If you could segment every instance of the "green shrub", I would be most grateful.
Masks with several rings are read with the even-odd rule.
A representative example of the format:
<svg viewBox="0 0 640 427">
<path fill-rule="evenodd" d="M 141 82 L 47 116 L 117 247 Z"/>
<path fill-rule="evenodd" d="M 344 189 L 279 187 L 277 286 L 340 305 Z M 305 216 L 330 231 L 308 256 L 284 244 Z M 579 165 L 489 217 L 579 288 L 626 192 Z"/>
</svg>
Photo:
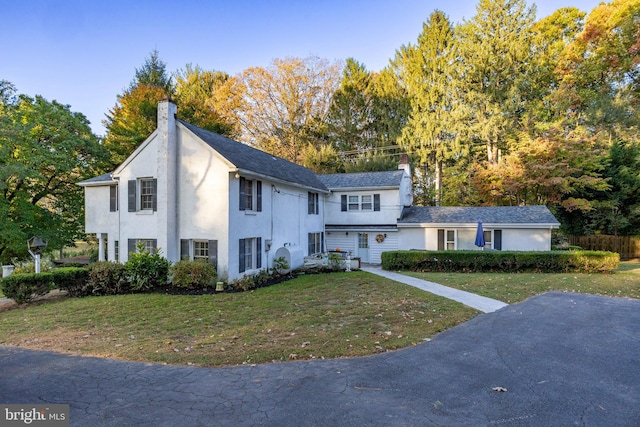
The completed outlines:
<svg viewBox="0 0 640 427">
<path fill-rule="evenodd" d="M 35 297 L 47 294 L 53 287 L 53 278 L 51 273 L 46 272 L 44 273 L 31 273 L 13 274 L 2 279 L 0 283 L 3 293 L 7 298 L 11 298 L 19 304 L 31 301 Z"/>
<path fill-rule="evenodd" d="M 72 296 L 104 295 L 112 295 L 129 293 L 131 290 L 126 274 L 125 266 L 118 263 L 106 261 L 102 261 L 91 264 L 89 271 L 89 276 L 86 284 L 84 288 L 78 289 L 78 293 Z"/>
<path fill-rule="evenodd" d="M 205 289 L 208 287 L 213 285 L 217 276 L 216 270 L 212 265 L 205 261 L 199 260 L 192 261 L 188 260 L 184 260 L 178 262 L 171 266 L 170 271 L 172 278 L 172 286 L 185 289 Z"/>
<path fill-rule="evenodd" d="M 152 254 L 143 247 L 138 247 L 138 252 L 129 254 L 129 259 L 125 264 L 126 276 L 133 291 L 145 291 L 156 287 L 165 286 L 167 282 L 170 265 L 170 263 L 166 258 L 162 257 L 159 250 Z"/>
<path fill-rule="evenodd" d="M 253 277 L 254 276 L 246 275 L 242 277 L 234 280 L 229 284 L 233 291 L 246 291 L 251 290 L 256 288 L 256 284 Z"/>
<path fill-rule="evenodd" d="M 619 254 L 610 252 L 594 251 L 554 251 L 550 252 L 532 251 L 528 252 L 512 251 L 391 251 L 382 253 L 382 267 L 387 270 L 402 270 L 442 272 L 579 272 L 587 273 L 602 272 L 613 272 L 619 266 Z"/>
<path fill-rule="evenodd" d="M 72 297 L 76 290 L 86 287 L 87 282 L 89 275 L 89 268 L 67 267 L 61 267 L 63 268 L 58 268 L 51 271 L 52 280 L 55 288 L 66 290 Z"/>
</svg>

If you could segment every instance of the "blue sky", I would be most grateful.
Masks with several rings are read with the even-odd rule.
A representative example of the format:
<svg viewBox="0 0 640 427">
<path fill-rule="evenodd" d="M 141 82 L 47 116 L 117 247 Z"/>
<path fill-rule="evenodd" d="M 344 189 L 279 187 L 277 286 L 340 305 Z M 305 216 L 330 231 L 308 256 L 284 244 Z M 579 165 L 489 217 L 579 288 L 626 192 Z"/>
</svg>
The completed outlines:
<svg viewBox="0 0 640 427">
<path fill-rule="evenodd" d="M 57 100 L 88 117 L 96 134 L 104 135 L 103 116 L 116 104 L 116 96 L 126 88 L 151 51 L 156 48 L 170 73 L 189 64 L 236 74 L 251 66 L 268 66 L 274 58 L 318 56 L 333 61 L 353 57 L 375 72 L 383 68 L 401 45 L 415 42 L 425 20 L 436 8 L 444 11 L 455 24 L 474 16 L 477 1 L 472 0 L 215 0 L 203 1 L 129 0 L 0 0 L 2 19 L 0 26 L 0 78 L 12 82 L 20 93 Z M 575 6 L 588 13 L 600 0 L 538 0 L 538 17 L 546 16 L 562 6 Z"/>
</svg>

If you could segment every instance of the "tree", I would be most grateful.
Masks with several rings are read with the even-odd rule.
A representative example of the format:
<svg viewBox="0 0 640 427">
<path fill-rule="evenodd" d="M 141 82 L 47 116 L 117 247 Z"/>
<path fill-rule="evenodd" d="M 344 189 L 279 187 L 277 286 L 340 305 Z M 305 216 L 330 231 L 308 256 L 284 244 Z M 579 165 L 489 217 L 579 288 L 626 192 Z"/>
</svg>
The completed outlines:
<svg viewBox="0 0 640 427">
<path fill-rule="evenodd" d="M 82 189 L 76 185 L 78 181 L 101 173 L 107 153 L 100 145 L 96 136 L 91 133 L 88 120 L 82 114 L 71 111 L 69 106 L 37 96 L 33 98 L 23 95 L 14 98 L 6 88 L 0 102 L 0 213 L 3 219 L 0 223 L 0 261 L 4 263 L 15 257 L 21 258 L 27 255 L 26 240 L 37 234 L 49 242 L 49 248 L 62 248 L 84 235 L 84 205 Z"/>
<path fill-rule="evenodd" d="M 371 88 L 372 81 L 371 74 L 367 71 L 365 66 L 354 59 L 350 58 L 346 60 L 340 85 L 333 95 L 327 119 L 328 127 L 328 138 L 340 151 L 357 151 L 372 147 L 374 137 L 371 127 L 373 122 Z"/>
<path fill-rule="evenodd" d="M 304 58 L 275 59 L 269 68 L 257 67 L 249 68 L 230 82 L 227 91 L 237 103 L 233 113 L 241 131 L 241 140 L 262 150 L 300 164 L 303 162 L 302 153 L 307 145 L 311 144 L 317 147 L 321 143 L 324 124 L 333 94 L 338 84 L 340 69 L 338 65 L 331 65 L 325 60 L 316 57 Z"/>
<path fill-rule="evenodd" d="M 234 125 L 229 118 L 224 117 L 218 112 L 212 99 L 230 78 L 228 74 L 218 71 L 206 71 L 199 67 L 188 64 L 184 68 L 174 73 L 175 85 L 175 100 L 178 106 L 178 116 L 182 119 L 197 126 L 225 136 L 235 137 Z"/>
<path fill-rule="evenodd" d="M 517 127 L 523 106 L 523 86 L 530 75 L 529 70 L 531 55 L 531 34 L 530 30 L 535 14 L 535 8 L 526 9 L 525 0 L 480 0 L 477 9 L 477 14 L 469 21 L 458 27 L 456 34 L 459 50 L 458 59 L 462 68 L 462 72 L 458 79 L 459 90 L 461 94 L 460 105 L 466 108 L 464 119 L 465 126 L 460 128 L 468 141 L 479 141 L 486 146 L 486 159 L 490 165 L 497 165 L 499 158 L 499 151 L 507 152 L 509 147 L 507 143 L 513 136 Z"/>
<path fill-rule="evenodd" d="M 423 25 L 423 32 L 419 35 L 417 44 L 405 47 L 398 53 L 402 66 L 403 81 L 408 94 L 410 109 L 408 120 L 402 131 L 400 143 L 410 153 L 414 152 L 420 164 L 432 165 L 433 173 L 435 204 L 439 206 L 442 193 L 442 176 L 443 164 L 451 155 L 452 146 L 455 141 L 455 74 L 455 62 L 456 50 L 453 34 L 453 26 L 442 11 L 434 11 Z"/>
<path fill-rule="evenodd" d="M 117 103 L 109 112 L 103 122 L 107 131 L 104 144 L 111 154 L 111 167 L 114 168 L 123 161 L 155 130 L 157 122 L 157 105 L 160 100 L 173 95 L 170 78 L 167 73 L 165 63 L 160 60 L 157 50 L 154 50 L 141 68 L 136 70 L 134 79 L 127 90 L 123 94 L 119 95 Z"/>
</svg>

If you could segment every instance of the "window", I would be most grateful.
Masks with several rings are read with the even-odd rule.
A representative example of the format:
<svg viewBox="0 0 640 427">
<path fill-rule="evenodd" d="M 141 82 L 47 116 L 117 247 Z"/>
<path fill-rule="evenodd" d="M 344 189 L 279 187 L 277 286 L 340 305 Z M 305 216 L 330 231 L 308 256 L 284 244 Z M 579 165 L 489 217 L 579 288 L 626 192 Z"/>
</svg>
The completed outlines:
<svg viewBox="0 0 640 427">
<path fill-rule="evenodd" d="M 324 241 L 324 233 L 320 232 L 316 233 L 308 233 L 308 255 L 312 255 L 324 252 L 323 251 Z"/>
<path fill-rule="evenodd" d="M 208 243 L 207 241 L 194 241 L 193 244 L 193 256 L 194 260 L 201 259 L 208 260 L 209 256 L 209 252 Z"/>
<path fill-rule="evenodd" d="M 359 202 L 359 196 L 348 196 L 348 210 L 351 211 L 355 210 L 359 210 L 360 205 Z"/>
<path fill-rule="evenodd" d="M 372 196 L 370 195 L 365 195 L 361 196 L 361 210 L 372 210 L 373 207 L 372 202 Z"/>
<path fill-rule="evenodd" d="M 371 195 L 341 195 L 341 211 L 380 211 L 380 194 L 375 194 Z"/>
<path fill-rule="evenodd" d="M 128 239 L 128 253 L 137 253 L 139 248 L 143 251 L 147 251 L 151 253 L 155 253 L 157 248 L 157 239 Z"/>
<path fill-rule="evenodd" d="M 128 181 L 128 212 L 134 212 L 144 210 L 153 211 L 157 211 L 157 179 L 151 178 L 140 178 L 142 179 Z"/>
<path fill-rule="evenodd" d="M 114 258 L 115 262 L 119 262 L 119 241 L 115 240 L 117 241 L 114 241 Z"/>
<path fill-rule="evenodd" d="M 456 249 L 455 240 L 455 230 L 446 230 L 446 244 L 445 246 L 446 250 L 454 250 Z"/>
<path fill-rule="evenodd" d="M 239 272 L 241 273 L 249 270 L 262 268 L 262 256 L 262 238 L 247 238 L 239 240 Z"/>
<path fill-rule="evenodd" d="M 140 210 L 153 210 L 153 206 L 155 195 L 155 191 L 154 180 L 148 179 L 140 180 Z"/>
<path fill-rule="evenodd" d="M 485 241 L 485 245 L 484 248 L 491 249 L 492 247 L 492 231 L 490 230 L 484 230 L 483 232 Z"/>
<path fill-rule="evenodd" d="M 243 177 L 240 177 L 239 188 L 240 193 L 239 196 L 239 209 L 245 211 L 253 211 L 262 212 L 262 181 L 256 180 L 256 181 L 247 179 Z"/>
<path fill-rule="evenodd" d="M 109 187 L 110 189 L 110 212 L 116 212 L 118 209 L 118 187 L 115 185 Z"/>
<path fill-rule="evenodd" d="M 319 194 L 317 193 L 312 192 L 308 192 L 308 214 L 319 214 Z"/>
<path fill-rule="evenodd" d="M 180 259 L 183 260 L 199 260 L 198 259 L 207 261 L 217 269 L 217 240 L 206 240 L 202 239 L 200 240 L 180 239 Z"/>
</svg>

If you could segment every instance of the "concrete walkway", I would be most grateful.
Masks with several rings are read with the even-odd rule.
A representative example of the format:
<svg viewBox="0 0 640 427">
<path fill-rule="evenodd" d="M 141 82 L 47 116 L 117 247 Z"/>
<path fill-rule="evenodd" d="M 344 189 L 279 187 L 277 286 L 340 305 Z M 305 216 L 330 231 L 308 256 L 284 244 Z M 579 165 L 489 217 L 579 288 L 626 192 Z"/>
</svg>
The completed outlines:
<svg viewBox="0 0 640 427">
<path fill-rule="evenodd" d="M 383 270 L 380 266 L 362 266 L 361 270 L 421 289 L 422 290 L 456 301 L 485 313 L 493 312 L 509 305 L 501 301 L 481 296 L 475 294 L 434 283 L 398 273 Z"/>
</svg>

